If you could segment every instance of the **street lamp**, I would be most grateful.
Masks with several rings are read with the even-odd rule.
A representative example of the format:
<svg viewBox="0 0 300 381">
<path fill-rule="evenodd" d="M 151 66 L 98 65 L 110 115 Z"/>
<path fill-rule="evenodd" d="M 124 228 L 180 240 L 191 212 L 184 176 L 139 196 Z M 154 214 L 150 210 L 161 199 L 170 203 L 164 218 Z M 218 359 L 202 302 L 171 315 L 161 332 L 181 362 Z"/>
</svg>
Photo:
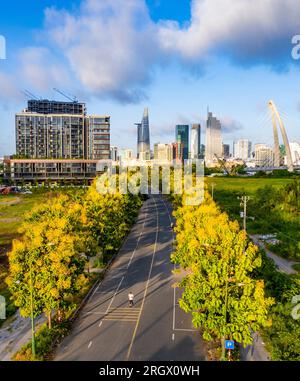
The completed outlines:
<svg viewBox="0 0 300 381">
<path fill-rule="evenodd" d="M 243 287 L 245 285 L 244 283 L 240 283 L 229 286 L 228 287 L 228 283 L 232 281 L 231 279 L 227 279 L 226 283 L 225 292 L 225 315 L 224 313 L 225 327 L 227 323 L 227 313 L 228 295 L 228 289 L 239 287 Z M 226 357 L 225 356 L 225 340 L 226 340 L 225 336 L 223 336 L 222 341 L 222 351 L 221 360 L 224 361 L 225 361 Z"/>
</svg>

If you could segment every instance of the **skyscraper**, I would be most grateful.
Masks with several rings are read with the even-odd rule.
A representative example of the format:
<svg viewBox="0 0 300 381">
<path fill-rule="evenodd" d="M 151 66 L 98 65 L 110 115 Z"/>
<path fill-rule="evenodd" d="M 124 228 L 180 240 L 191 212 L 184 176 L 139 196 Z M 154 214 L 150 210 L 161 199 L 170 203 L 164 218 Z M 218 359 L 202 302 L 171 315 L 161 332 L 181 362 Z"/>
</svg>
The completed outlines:
<svg viewBox="0 0 300 381">
<path fill-rule="evenodd" d="M 171 161 L 173 158 L 172 144 L 165 144 L 155 143 L 154 148 L 154 158 L 155 160 L 164 161 Z"/>
<path fill-rule="evenodd" d="M 274 166 L 274 152 L 273 148 L 270 147 L 265 144 L 255 144 L 255 163 L 257 167 L 269 167 Z"/>
<path fill-rule="evenodd" d="M 198 159 L 200 158 L 201 148 L 201 125 L 199 124 L 193 124 L 191 130 L 191 159 Z"/>
<path fill-rule="evenodd" d="M 250 158 L 251 154 L 252 144 L 249 140 L 245 139 L 241 139 L 239 140 L 234 142 L 234 150 L 233 154 L 235 159 L 247 160 Z"/>
<path fill-rule="evenodd" d="M 225 158 L 229 158 L 230 156 L 230 145 L 228 144 L 223 144 L 223 157 Z"/>
<path fill-rule="evenodd" d="M 175 132 L 175 139 L 177 143 L 181 144 L 182 148 L 183 155 L 182 159 L 188 159 L 189 157 L 189 125 L 176 125 Z"/>
<path fill-rule="evenodd" d="M 221 131 L 221 124 L 219 120 L 213 116 L 212 112 L 208 112 L 208 116 L 206 129 L 206 133 L 205 156 L 205 160 L 206 164 L 211 164 L 217 161 L 217 157 L 222 157 L 223 153 L 223 149 Z"/>
<path fill-rule="evenodd" d="M 140 160 L 150 160 L 150 143 L 149 122 L 149 117 L 148 108 L 145 108 L 144 111 L 143 117 L 141 123 L 136 124 L 137 126 L 137 158 Z"/>
</svg>

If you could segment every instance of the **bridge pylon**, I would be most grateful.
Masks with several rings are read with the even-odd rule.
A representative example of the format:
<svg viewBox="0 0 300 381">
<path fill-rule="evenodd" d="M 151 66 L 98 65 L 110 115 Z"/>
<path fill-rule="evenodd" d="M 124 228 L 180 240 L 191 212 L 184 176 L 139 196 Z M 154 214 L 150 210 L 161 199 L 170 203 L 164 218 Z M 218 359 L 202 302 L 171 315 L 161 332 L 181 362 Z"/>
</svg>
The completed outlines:
<svg viewBox="0 0 300 381">
<path fill-rule="evenodd" d="M 274 166 L 279 168 L 280 164 L 280 152 L 278 132 L 277 123 L 279 124 L 284 144 L 286 152 L 287 160 L 287 167 L 289 172 L 293 172 L 294 169 L 293 164 L 291 152 L 288 137 L 282 119 L 278 110 L 275 104 L 271 99 L 268 104 L 268 106 L 271 112 L 273 128 L 274 144 Z"/>
</svg>

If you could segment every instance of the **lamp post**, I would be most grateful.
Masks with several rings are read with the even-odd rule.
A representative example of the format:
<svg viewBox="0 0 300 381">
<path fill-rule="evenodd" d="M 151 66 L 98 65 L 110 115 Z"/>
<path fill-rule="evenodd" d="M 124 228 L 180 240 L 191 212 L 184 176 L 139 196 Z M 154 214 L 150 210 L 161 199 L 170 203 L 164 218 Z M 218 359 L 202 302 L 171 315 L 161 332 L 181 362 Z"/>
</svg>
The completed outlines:
<svg viewBox="0 0 300 381">
<path fill-rule="evenodd" d="M 31 323 L 32 341 L 32 355 L 34 360 L 36 355 L 35 339 L 35 335 L 34 316 L 34 311 L 33 304 L 34 306 L 33 299 L 33 288 L 32 269 L 32 257 L 29 263 L 30 281 L 30 301 L 31 319 Z"/>
<path fill-rule="evenodd" d="M 239 283 L 234 285 L 228 286 L 228 283 L 232 281 L 231 280 L 227 278 L 225 288 L 225 313 L 224 315 L 225 327 L 227 323 L 227 314 L 228 296 L 228 289 L 234 288 L 237 287 L 242 287 L 246 284 L 242 283 Z M 226 360 L 225 351 L 225 342 L 226 338 L 227 337 L 223 336 L 222 341 L 222 350 L 221 361 L 225 361 Z"/>
</svg>

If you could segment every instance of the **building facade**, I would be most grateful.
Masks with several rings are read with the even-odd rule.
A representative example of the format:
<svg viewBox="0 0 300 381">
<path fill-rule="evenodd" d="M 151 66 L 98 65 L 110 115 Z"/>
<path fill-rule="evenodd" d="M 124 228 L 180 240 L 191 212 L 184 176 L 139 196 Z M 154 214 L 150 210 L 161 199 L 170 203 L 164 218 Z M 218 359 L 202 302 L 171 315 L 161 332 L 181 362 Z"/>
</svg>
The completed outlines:
<svg viewBox="0 0 300 381">
<path fill-rule="evenodd" d="M 291 152 L 292 160 L 293 164 L 296 165 L 300 165 L 300 143 L 298 142 L 291 142 L 289 143 Z"/>
<path fill-rule="evenodd" d="M 233 147 L 233 155 L 235 159 L 247 160 L 251 157 L 252 143 L 247 139 L 241 139 L 236 141 L 235 140 Z"/>
<path fill-rule="evenodd" d="M 222 156 L 225 158 L 229 158 L 230 156 L 230 145 L 228 144 L 223 144 L 223 149 Z"/>
<path fill-rule="evenodd" d="M 101 160 L 110 159 L 110 116 L 87 116 L 85 120 L 86 120 L 87 147 L 87 153 L 86 158 L 91 160 L 95 159 Z"/>
<path fill-rule="evenodd" d="M 182 159 L 185 160 L 189 159 L 189 125 L 176 125 L 175 130 L 175 138 L 176 144 L 177 142 L 180 147 L 180 152 L 182 149 Z"/>
<path fill-rule="evenodd" d="M 60 102 L 43 100 L 39 101 L 35 100 L 29 100 L 27 109 L 20 113 L 16 114 L 15 124 L 16 136 L 16 155 L 21 158 L 34 159 L 88 159 L 93 160 L 110 159 L 110 116 L 87 116 L 85 104 L 74 102 Z"/>
<path fill-rule="evenodd" d="M 68 183 L 76 184 L 89 183 L 95 178 L 98 173 L 97 170 L 97 166 L 99 160 L 75 159 L 4 159 L 4 179 L 15 183 L 34 182 L 45 183 L 49 182 Z"/>
<path fill-rule="evenodd" d="M 150 160 L 151 156 L 150 147 L 150 141 L 149 120 L 149 115 L 148 108 L 145 108 L 144 111 L 143 117 L 141 123 L 137 123 L 137 158 L 140 160 Z"/>
<path fill-rule="evenodd" d="M 115 146 L 111 146 L 110 149 L 110 159 L 113 161 L 117 161 L 119 160 L 119 156 L 118 147 Z"/>
<path fill-rule="evenodd" d="M 191 145 L 190 158 L 193 159 L 200 159 L 201 153 L 201 125 L 199 124 L 193 124 L 191 128 Z"/>
<path fill-rule="evenodd" d="M 270 167 L 274 166 L 274 153 L 273 148 L 270 147 L 264 144 L 255 144 L 255 165 L 258 167 Z"/>
<path fill-rule="evenodd" d="M 210 165 L 217 162 L 217 158 L 222 157 L 223 153 L 222 137 L 221 132 L 221 125 L 220 121 L 210 112 L 208 114 L 206 129 L 206 133 L 205 154 L 205 161 L 207 165 Z"/>
<path fill-rule="evenodd" d="M 163 161 L 168 161 L 168 162 L 172 161 L 173 157 L 173 153 L 172 146 L 173 145 L 167 144 L 156 143 L 154 146 L 154 160 Z"/>
</svg>

